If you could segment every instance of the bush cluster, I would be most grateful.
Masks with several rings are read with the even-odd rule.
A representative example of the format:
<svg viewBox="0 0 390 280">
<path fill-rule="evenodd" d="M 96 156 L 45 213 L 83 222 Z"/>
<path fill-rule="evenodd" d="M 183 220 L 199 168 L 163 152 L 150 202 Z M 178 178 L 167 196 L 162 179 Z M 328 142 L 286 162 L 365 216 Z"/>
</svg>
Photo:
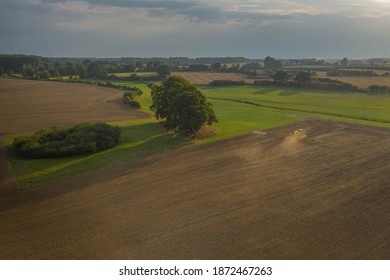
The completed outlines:
<svg viewBox="0 0 390 280">
<path fill-rule="evenodd" d="M 374 77 L 379 76 L 378 74 L 373 71 L 369 71 L 353 70 L 348 70 L 336 69 L 327 72 L 327 76 L 345 76 L 364 77 Z"/>
<path fill-rule="evenodd" d="M 140 109 L 141 107 L 140 103 L 138 101 L 134 100 L 137 97 L 141 96 L 143 93 L 139 88 L 135 87 L 130 90 L 124 93 L 123 96 L 123 102 L 137 109 Z"/>
<path fill-rule="evenodd" d="M 269 80 L 262 80 L 254 81 L 253 84 L 259 86 L 270 86 L 287 87 L 305 88 L 312 89 L 329 90 L 333 91 L 335 90 L 339 91 L 352 90 L 357 90 L 358 88 L 352 84 L 346 83 L 340 81 L 327 78 L 313 78 L 312 81 L 304 85 L 294 81 L 289 81 L 282 83 Z"/>
<path fill-rule="evenodd" d="M 138 74 L 134 73 L 129 76 L 125 77 L 121 77 L 114 75 L 109 75 L 106 79 L 114 81 L 156 81 L 161 80 L 161 77 L 157 76 L 159 75 L 146 76 L 136 75 Z"/>
<path fill-rule="evenodd" d="M 312 88 L 316 89 L 335 90 L 358 90 L 357 86 L 337 80 L 326 78 L 317 78 L 313 79 L 313 82 L 309 83 L 309 87 Z"/>
<path fill-rule="evenodd" d="M 385 93 L 390 92 L 390 87 L 389 87 L 385 85 L 370 85 L 368 88 L 369 91 L 373 93 Z"/>
<path fill-rule="evenodd" d="M 48 80 L 54 82 L 63 81 L 69 83 L 80 83 L 85 84 L 98 86 L 103 87 L 113 88 L 117 89 L 128 90 L 130 91 L 134 89 L 135 88 L 127 85 L 124 85 L 114 84 L 109 81 L 105 82 L 97 82 L 93 81 L 76 79 L 62 80 L 56 79 L 58 80 Z"/>
<path fill-rule="evenodd" d="M 100 123 L 92 124 L 84 123 L 68 128 L 53 127 L 49 129 L 38 131 L 31 136 L 18 137 L 13 140 L 13 148 L 17 155 L 27 158 L 51 158 L 69 156 L 95 152 L 111 148 L 117 145 L 119 141 L 121 131 L 119 127 L 107 125 L 108 124 Z"/>
</svg>

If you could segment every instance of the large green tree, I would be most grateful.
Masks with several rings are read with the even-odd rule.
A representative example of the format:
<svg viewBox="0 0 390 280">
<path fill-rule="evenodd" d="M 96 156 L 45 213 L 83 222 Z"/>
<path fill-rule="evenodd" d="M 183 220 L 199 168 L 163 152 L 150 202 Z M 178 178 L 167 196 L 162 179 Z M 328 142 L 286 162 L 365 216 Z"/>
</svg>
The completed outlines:
<svg viewBox="0 0 390 280">
<path fill-rule="evenodd" d="M 166 78 L 171 73 L 168 65 L 164 64 L 160 66 L 156 69 L 156 73 L 157 72 L 159 77 L 162 78 Z"/>
<path fill-rule="evenodd" d="M 311 81 L 311 77 L 310 73 L 306 72 L 299 72 L 295 77 L 295 81 L 301 85 L 305 85 Z"/>
<path fill-rule="evenodd" d="M 151 92 L 153 102 L 150 108 L 154 112 L 157 119 L 164 119 L 164 126 L 169 130 L 174 130 L 178 132 L 182 132 L 193 135 L 204 125 L 210 125 L 213 123 L 218 121 L 215 115 L 212 104 L 207 101 L 205 96 L 201 93 L 199 89 L 188 81 L 180 77 L 172 76 L 164 80 L 161 85 L 154 85 Z"/>
<path fill-rule="evenodd" d="M 264 69 L 281 69 L 282 67 L 282 63 L 274 58 L 269 56 L 267 56 L 264 60 Z"/>
<path fill-rule="evenodd" d="M 282 70 L 281 70 L 277 72 L 273 75 L 273 78 L 276 83 L 277 82 L 283 83 L 283 82 L 288 80 L 288 73 L 286 71 Z"/>
</svg>

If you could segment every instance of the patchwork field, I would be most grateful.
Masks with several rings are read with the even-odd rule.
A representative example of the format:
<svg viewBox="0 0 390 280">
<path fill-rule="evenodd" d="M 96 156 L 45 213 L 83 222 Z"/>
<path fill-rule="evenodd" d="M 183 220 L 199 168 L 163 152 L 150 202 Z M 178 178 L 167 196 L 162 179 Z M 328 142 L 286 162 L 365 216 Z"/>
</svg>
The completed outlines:
<svg viewBox="0 0 390 280">
<path fill-rule="evenodd" d="M 299 120 L 321 118 L 390 127 L 389 97 L 358 94 L 341 94 L 246 86 L 240 87 L 201 87 L 213 104 L 220 122 L 215 126 L 219 131 L 218 136 L 197 141 L 172 136 L 159 126 L 149 113 L 130 109 L 121 102 L 121 91 L 79 84 L 10 80 L 0 80 L 1 181 L 0 186 L 0 259 L 389 259 L 390 221 L 389 217 L 390 185 L 390 129 L 325 120 Z M 67 125 L 84 121 L 110 121 L 121 126 L 123 138 L 119 146 L 105 152 L 92 155 L 51 160 L 22 160 L 11 158 L 14 173 L 26 181 L 42 183 L 29 187 L 16 187 L 6 156 L 4 144 L 5 136 L 55 125 Z M 146 110 L 151 100 L 145 85 L 140 85 L 145 92 L 140 102 Z M 195 143 L 204 143 L 184 148 Z"/>
<path fill-rule="evenodd" d="M 390 259 L 389 229 L 390 173 L 390 129 L 324 121 L 311 120 L 265 131 L 161 154 L 134 161 L 128 161 L 27 189 L 14 189 L 12 194 L 2 201 L 0 215 L 0 258 L 7 259 L 261 259 Z"/>
<path fill-rule="evenodd" d="M 130 110 L 129 107 L 122 103 L 122 92 L 118 90 L 92 86 L 88 85 L 54 82 L 46 82 L 23 80 L 0 79 L 0 131 L 1 135 L 30 131 L 55 125 L 67 125 L 81 122 L 96 121 L 103 121 L 138 119 L 151 116 L 147 113 L 137 110 Z"/>
<path fill-rule="evenodd" d="M 79 84 L 73 84 L 53 82 L 45 82 L 22 80 L 12 80 L 0 79 L 0 165 L 1 169 L 0 174 L 0 186 L 9 184 L 12 180 L 12 176 L 10 176 L 10 167 L 6 159 L 5 136 L 12 134 L 32 131 L 57 125 L 69 125 L 84 122 L 90 122 L 137 119 L 150 117 L 150 114 L 137 110 L 132 110 L 121 102 L 122 92 L 118 90 L 109 89 Z"/>
<path fill-rule="evenodd" d="M 174 75 L 182 77 L 188 80 L 192 83 L 200 85 L 207 85 L 211 82 L 215 80 L 222 80 L 243 81 L 249 83 L 253 83 L 254 79 L 247 78 L 247 76 L 243 74 L 237 73 L 224 73 L 204 72 L 173 72 L 172 75 Z"/>
<path fill-rule="evenodd" d="M 367 89 L 371 85 L 385 85 L 390 87 L 390 77 L 380 77 L 382 76 L 376 77 L 346 77 L 342 76 L 338 77 L 330 77 L 326 76 L 326 72 L 320 72 L 319 70 L 318 74 L 320 78 L 321 77 L 335 79 L 348 83 L 355 85 L 362 89 Z M 386 71 L 375 70 L 374 72 L 376 72 L 380 75 L 383 75 Z"/>
<path fill-rule="evenodd" d="M 359 88 L 366 89 L 371 85 L 385 85 L 390 87 L 390 77 L 334 77 L 335 79 L 358 86 Z"/>
</svg>

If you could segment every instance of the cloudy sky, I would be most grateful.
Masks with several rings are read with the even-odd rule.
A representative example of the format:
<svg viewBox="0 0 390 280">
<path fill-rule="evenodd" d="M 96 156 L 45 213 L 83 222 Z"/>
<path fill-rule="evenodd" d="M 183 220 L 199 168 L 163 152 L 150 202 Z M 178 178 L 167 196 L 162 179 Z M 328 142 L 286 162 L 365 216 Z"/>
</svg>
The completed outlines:
<svg viewBox="0 0 390 280">
<path fill-rule="evenodd" d="M 321 58 L 359 58 L 390 57 L 390 0 L 320 0 L 316 1 L 302 0 L 182 0 L 83 0 L 79 1 L 67 0 L 0 0 L 0 53 L 22 53 L 49 56 L 96 57 L 119 57 L 186 56 L 190 57 L 209 56 L 243 56 L 253 58 L 263 58 L 268 55 L 280 58 L 302 58 L 306 57 Z"/>
</svg>

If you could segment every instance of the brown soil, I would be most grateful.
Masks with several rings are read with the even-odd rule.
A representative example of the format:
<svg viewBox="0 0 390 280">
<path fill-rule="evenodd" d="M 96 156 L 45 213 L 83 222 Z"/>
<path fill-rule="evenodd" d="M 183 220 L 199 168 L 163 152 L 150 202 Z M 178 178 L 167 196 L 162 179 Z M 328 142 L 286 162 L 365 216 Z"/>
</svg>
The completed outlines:
<svg viewBox="0 0 390 280">
<path fill-rule="evenodd" d="M 71 84 L 55 82 L 49 82 L 22 80 L 0 79 L 0 188 L 13 182 L 8 163 L 5 156 L 5 150 L 4 143 L 6 135 L 23 132 L 28 132 L 56 125 L 69 125 L 84 122 L 89 122 L 123 120 L 142 118 L 148 118 L 150 115 L 142 111 L 132 109 L 122 103 L 122 92 L 118 90 L 81 84 Z"/>
<path fill-rule="evenodd" d="M 335 77 L 335 79 L 358 86 L 359 88 L 366 89 L 371 85 L 379 85 L 384 86 L 382 85 L 390 86 L 390 77 Z"/>
<path fill-rule="evenodd" d="M 143 118 L 150 116 L 150 115 L 142 111 L 130 109 L 129 107 L 122 103 L 122 92 L 118 90 L 82 84 L 72 84 L 56 82 L 47 82 L 23 80 L 14 80 L 0 79 L 0 135 L 30 131 L 55 125 L 67 125 L 81 122 L 108 121 Z"/>
<path fill-rule="evenodd" d="M 353 85 L 357 86 L 362 89 L 367 89 L 371 85 L 383 85 L 390 86 L 390 77 L 330 77 L 326 76 L 326 72 L 318 72 L 318 76 L 322 77 L 339 80 L 340 81 L 352 84 Z"/>
<path fill-rule="evenodd" d="M 243 81 L 249 83 L 253 83 L 254 79 L 247 78 L 247 76 L 239 73 L 224 73 L 204 72 L 173 72 L 172 75 L 179 76 L 184 78 L 188 80 L 192 83 L 202 85 L 207 85 L 211 82 L 215 80 L 224 80 L 239 81 Z"/>
<path fill-rule="evenodd" d="M 100 169 L 25 189 L 14 188 L 0 196 L 0 258 L 7 259 L 390 259 L 390 217 L 389 213 L 390 189 L 390 129 L 318 120 L 310 120 L 259 133 L 253 133 L 234 138 L 159 154 L 140 160 L 123 162 Z"/>
</svg>

